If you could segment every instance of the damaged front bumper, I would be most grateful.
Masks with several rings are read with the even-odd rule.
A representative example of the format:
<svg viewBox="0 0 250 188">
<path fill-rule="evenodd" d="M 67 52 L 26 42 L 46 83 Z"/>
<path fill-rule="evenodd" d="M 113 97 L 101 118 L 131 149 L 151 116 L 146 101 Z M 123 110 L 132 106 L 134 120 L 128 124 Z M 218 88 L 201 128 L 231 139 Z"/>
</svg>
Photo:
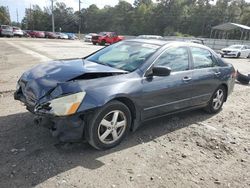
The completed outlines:
<svg viewBox="0 0 250 188">
<path fill-rule="evenodd" d="M 48 128 L 51 132 L 54 137 L 57 137 L 60 141 L 65 142 L 70 142 L 79 140 L 83 138 L 84 128 L 85 124 L 84 120 L 84 116 L 76 114 L 76 115 L 64 117 L 60 117 L 50 116 L 49 115 L 45 116 L 40 115 L 36 115 L 34 119 L 35 124 Z"/>
<path fill-rule="evenodd" d="M 84 119 L 85 119 L 86 115 L 84 112 L 80 113 L 76 113 L 72 115 L 64 116 L 57 116 L 50 114 L 42 113 L 38 111 L 35 110 L 36 102 L 35 100 L 29 97 L 23 95 L 21 89 L 18 89 L 14 94 L 14 99 L 17 100 L 21 101 L 26 107 L 26 109 L 35 115 L 34 122 L 35 124 L 48 128 L 51 132 L 53 136 L 58 138 L 60 141 L 65 142 L 69 142 L 79 140 L 83 138 L 85 123 Z"/>
</svg>

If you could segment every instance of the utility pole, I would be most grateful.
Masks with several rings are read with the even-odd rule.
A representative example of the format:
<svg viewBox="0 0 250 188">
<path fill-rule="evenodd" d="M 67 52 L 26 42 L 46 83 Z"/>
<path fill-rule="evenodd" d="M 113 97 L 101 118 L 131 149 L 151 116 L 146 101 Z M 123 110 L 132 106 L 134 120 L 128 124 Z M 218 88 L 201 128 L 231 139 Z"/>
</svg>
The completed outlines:
<svg viewBox="0 0 250 188">
<path fill-rule="evenodd" d="M 19 17 L 18 13 L 18 9 L 16 9 L 17 22 L 18 24 L 19 22 L 19 18 L 17 17 Z"/>
<path fill-rule="evenodd" d="M 82 4 L 81 0 L 79 0 L 79 38 L 80 40 L 81 28 L 81 2 Z"/>
<path fill-rule="evenodd" d="M 32 18 L 32 14 L 31 3 L 30 5 L 30 24 L 29 28 L 31 31 L 32 27 L 32 21 L 33 23 Z M 34 29 L 34 28 L 33 27 L 33 29 Z"/>
<path fill-rule="evenodd" d="M 9 25 L 11 25 L 11 21 L 10 16 L 9 7 L 7 5 L 7 9 L 8 19 Z"/>
<path fill-rule="evenodd" d="M 53 5 L 54 1 L 53 3 L 54 0 L 51 0 L 52 6 L 52 32 L 55 32 L 54 17 L 53 10 L 54 10 Z"/>
</svg>

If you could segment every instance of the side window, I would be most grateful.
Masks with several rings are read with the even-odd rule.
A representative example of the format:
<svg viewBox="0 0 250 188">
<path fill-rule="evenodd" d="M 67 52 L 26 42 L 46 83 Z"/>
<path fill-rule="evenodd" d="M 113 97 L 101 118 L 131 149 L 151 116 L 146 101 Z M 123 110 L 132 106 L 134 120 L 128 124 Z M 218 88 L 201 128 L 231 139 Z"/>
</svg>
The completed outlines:
<svg viewBox="0 0 250 188">
<path fill-rule="evenodd" d="M 198 69 L 203 68 L 213 67 L 217 65 L 217 63 L 215 59 L 212 54 L 208 50 L 201 48 L 195 47 L 191 47 L 191 52 L 193 57 L 194 69 Z"/>
<path fill-rule="evenodd" d="M 183 47 L 175 47 L 173 48 L 167 49 L 156 61 L 154 65 L 155 66 L 163 66 L 168 67 L 172 69 L 172 72 L 183 71 L 188 70 L 189 68 L 189 57 L 187 48 Z"/>
<path fill-rule="evenodd" d="M 116 37 L 117 36 L 116 33 L 113 32 L 111 35 L 113 36 L 111 37 Z"/>
</svg>

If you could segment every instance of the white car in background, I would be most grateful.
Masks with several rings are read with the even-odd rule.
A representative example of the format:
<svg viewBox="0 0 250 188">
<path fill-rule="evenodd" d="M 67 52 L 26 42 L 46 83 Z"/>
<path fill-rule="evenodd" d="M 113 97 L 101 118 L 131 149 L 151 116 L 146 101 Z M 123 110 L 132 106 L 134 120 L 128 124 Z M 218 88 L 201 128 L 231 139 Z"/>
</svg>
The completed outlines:
<svg viewBox="0 0 250 188">
<path fill-rule="evenodd" d="M 90 34 L 86 34 L 84 37 L 84 41 L 87 42 L 92 42 L 92 36 L 96 36 L 98 34 L 94 33 L 88 33 Z"/>
<path fill-rule="evenodd" d="M 14 36 L 23 37 L 24 36 L 24 32 L 18 27 L 13 27 L 13 32 Z"/>
<path fill-rule="evenodd" d="M 57 39 L 69 39 L 68 35 L 64 33 L 56 32 L 55 31 L 55 35 Z"/>
<path fill-rule="evenodd" d="M 248 58 L 250 54 L 250 46 L 244 45 L 232 45 L 226 48 L 224 48 L 220 51 L 221 57 L 237 57 L 237 58 L 241 57 Z"/>
<path fill-rule="evenodd" d="M 62 39 L 69 39 L 68 35 L 64 33 L 60 33 L 60 34 L 59 38 Z"/>
<path fill-rule="evenodd" d="M 165 39 L 161 36 L 155 35 L 140 35 L 135 38 L 144 39 Z"/>
</svg>

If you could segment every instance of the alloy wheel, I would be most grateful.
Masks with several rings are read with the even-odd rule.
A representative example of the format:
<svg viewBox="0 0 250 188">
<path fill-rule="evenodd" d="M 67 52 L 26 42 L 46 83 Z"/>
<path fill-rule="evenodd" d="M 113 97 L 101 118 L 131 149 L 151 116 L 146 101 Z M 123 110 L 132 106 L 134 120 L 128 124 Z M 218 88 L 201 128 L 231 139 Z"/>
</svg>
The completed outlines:
<svg viewBox="0 0 250 188">
<path fill-rule="evenodd" d="M 224 93 L 222 89 L 221 89 L 217 90 L 217 91 L 214 96 L 213 101 L 213 106 L 214 110 L 217 110 L 222 106 L 224 98 Z"/>
<path fill-rule="evenodd" d="M 114 110 L 105 115 L 103 119 L 101 121 L 98 127 L 98 137 L 101 142 L 105 144 L 111 144 L 115 142 L 121 138 L 124 133 L 126 129 L 127 123 L 127 119 L 125 115 L 122 111 L 118 110 Z"/>
</svg>

